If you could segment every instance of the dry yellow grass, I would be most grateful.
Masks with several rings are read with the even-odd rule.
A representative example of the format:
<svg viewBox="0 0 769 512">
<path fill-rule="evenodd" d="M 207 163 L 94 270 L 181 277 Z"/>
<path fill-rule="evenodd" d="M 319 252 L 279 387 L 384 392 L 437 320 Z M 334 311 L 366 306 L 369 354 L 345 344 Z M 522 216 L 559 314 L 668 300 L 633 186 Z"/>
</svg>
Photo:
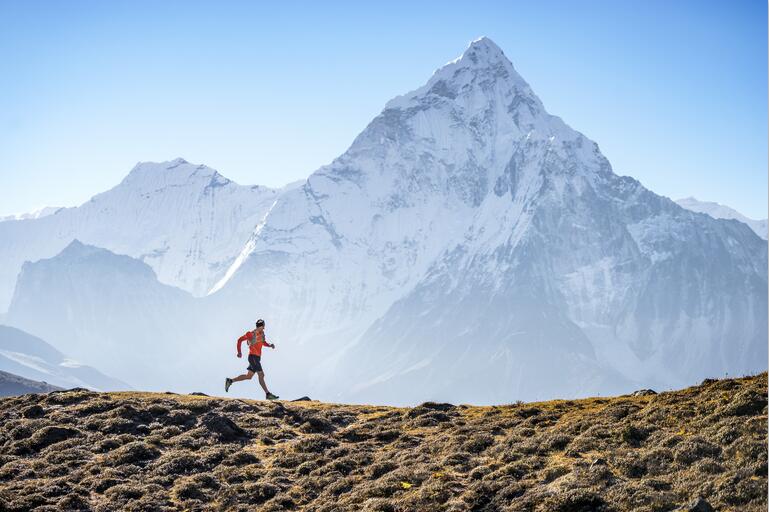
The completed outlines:
<svg viewBox="0 0 769 512">
<path fill-rule="evenodd" d="M 95 393 L 82 390 L 1 399 L 0 405 L 0 511 L 55 510 L 154 510 L 471 511 L 669 511 L 696 505 L 701 510 L 767 510 L 767 374 L 752 377 L 711 381 L 680 391 L 649 395 L 567 400 L 486 407 L 426 403 L 413 409 L 304 402 L 278 403 L 159 393 Z"/>
</svg>

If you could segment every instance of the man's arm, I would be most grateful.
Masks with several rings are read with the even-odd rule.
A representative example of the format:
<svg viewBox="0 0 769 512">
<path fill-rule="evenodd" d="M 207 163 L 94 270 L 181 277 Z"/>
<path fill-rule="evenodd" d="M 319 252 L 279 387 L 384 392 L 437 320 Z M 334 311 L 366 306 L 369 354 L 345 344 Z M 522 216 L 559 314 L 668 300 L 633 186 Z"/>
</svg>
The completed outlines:
<svg viewBox="0 0 769 512">
<path fill-rule="evenodd" d="M 247 333 L 237 339 L 237 353 L 238 357 L 242 357 L 241 347 L 242 343 L 242 342 L 247 340 Z"/>
</svg>

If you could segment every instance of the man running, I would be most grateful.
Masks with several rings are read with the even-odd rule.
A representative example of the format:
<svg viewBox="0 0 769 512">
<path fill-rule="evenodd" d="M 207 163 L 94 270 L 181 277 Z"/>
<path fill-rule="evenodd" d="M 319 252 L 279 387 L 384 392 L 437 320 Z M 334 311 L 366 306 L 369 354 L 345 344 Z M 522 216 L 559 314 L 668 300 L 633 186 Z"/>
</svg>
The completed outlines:
<svg viewBox="0 0 769 512">
<path fill-rule="evenodd" d="M 259 382 L 266 395 L 266 399 L 271 400 L 275 400 L 280 397 L 271 393 L 268 389 L 264 379 L 264 373 L 260 362 L 262 346 L 266 346 L 274 349 L 275 345 L 266 342 L 264 331 L 265 325 L 264 320 L 260 319 L 256 323 L 256 328 L 252 331 L 247 332 L 237 340 L 237 357 L 242 358 L 241 345 L 244 340 L 249 346 L 249 352 L 248 359 L 249 365 L 247 368 L 248 372 L 240 375 L 234 378 L 226 378 L 225 383 L 225 391 L 228 391 L 233 382 L 250 380 L 256 372 Z"/>
</svg>

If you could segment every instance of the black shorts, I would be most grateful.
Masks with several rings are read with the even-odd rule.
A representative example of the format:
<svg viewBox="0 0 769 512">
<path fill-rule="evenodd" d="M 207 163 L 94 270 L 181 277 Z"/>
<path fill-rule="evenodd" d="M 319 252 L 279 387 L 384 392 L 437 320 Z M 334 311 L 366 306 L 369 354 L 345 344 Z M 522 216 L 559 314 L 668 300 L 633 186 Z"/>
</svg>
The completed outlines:
<svg viewBox="0 0 769 512">
<path fill-rule="evenodd" d="M 247 368 L 248 371 L 259 372 L 263 371 L 260 361 L 260 356 L 253 355 L 249 354 L 248 357 L 249 366 Z"/>
</svg>

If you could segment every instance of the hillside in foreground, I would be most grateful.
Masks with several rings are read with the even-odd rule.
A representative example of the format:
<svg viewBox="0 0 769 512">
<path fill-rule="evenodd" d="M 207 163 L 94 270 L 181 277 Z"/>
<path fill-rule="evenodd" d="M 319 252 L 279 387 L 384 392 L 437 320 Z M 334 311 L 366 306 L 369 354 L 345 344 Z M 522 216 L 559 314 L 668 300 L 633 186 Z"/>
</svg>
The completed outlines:
<svg viewBox="0 0 769 512">
<path fill-rule="evenodd" d="M 752 377 L 704 381 L 700 386 L 657 394 L 640 392 L 632 396 L 480 407 L 428 403 L 412 408 L 338 405 L 313 402 L 268 402 L 156 393 L 96 393 L 80 389 L 0 399 L 0 510 L 295 510 L 340 511 L 486 510 L 586 512 L 590 511 L 767 510 L 767 373 Z"/>
</svg>

